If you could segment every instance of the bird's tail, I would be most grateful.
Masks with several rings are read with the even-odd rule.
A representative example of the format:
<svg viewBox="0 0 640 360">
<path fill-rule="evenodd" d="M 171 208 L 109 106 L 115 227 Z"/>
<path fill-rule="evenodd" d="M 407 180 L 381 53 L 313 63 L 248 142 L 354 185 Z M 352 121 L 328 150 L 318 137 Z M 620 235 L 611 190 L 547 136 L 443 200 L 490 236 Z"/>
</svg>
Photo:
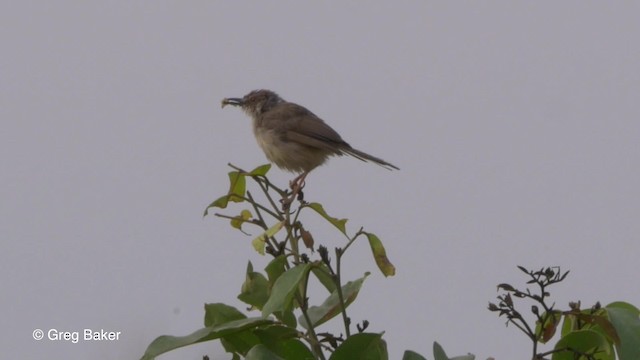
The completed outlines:
<svg viewBox="0 0 640 360">
<path fill-rule="evenodd" d="M 369 161 L 377 164 L 389 170 L 395 169 L 400 170 L 398 167 L 384 160 L 353 148 L 350 147 L 345 149 L 340 149 L 344 152 L 360 160 L 365 161 Z"/>
</svg>

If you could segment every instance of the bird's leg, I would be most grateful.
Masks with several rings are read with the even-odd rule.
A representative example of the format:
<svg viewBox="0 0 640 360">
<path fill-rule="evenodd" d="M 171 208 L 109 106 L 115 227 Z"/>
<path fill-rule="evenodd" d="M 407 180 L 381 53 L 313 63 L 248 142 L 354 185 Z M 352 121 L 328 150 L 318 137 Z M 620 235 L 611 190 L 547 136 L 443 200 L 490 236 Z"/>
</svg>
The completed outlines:
<svg viewBox="0 0 640 360">
<path fill-rule="evenodd" d="M 296 190 L 295 188 L 292 194 L 292 197 L 295 197 L 297 194 L 297 198 L 299 201 L 303 201 L 303 194 L 302 190 L 305 186 L 306 184 L 305 180 L 307 175 L 308 175 L 308 171 L 304 173 L 298 177 L 297 181 Z"/>
<path fill-rule="evenodd" d="M 299 182 L 303 182 L 308 173 L 309 172 L 304 172 L 302 173 L 292 180 L 290 182 L 290 187 L 293 191 Z"/>
<path fill-rule="evenodd" d="M 282 201 L 284 207 L 288 207 L 295 199 L 300 193 L 305 184 L 305 179 L 308 173 L 309 172 L 304 172 L 298 176 L 291 181 L 290 182 L 290 187 L 292 191 L 290 196 L 286 198 Z"/>
</svg>

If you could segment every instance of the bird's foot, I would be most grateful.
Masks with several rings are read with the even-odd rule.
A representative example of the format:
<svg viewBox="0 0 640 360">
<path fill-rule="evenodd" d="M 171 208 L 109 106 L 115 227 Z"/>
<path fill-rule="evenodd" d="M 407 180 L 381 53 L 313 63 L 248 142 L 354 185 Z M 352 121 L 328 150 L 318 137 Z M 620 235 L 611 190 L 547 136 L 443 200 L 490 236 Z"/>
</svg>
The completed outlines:
<svg viewBox="0 0 640 360">
<path fill-rule="evenodd" d="M 297 199 L 298 201 L 303 202 L 304 200 L 304 194 L 302 190 L 306 184 L 304 180 L 304 176 L 300 176 L 290 182 L 291 193 L 287 194 L 288 196 L 280 200 L 280 201 L 283 206 L 283 210 L 288 210 L 292 202 Z"/>
<path fill-rule="evenodd" d="M 289 182 L 289 187 L 294 191 L 298 188 L 302 189 L 305 185 L 305 179 L 308 173 L 304 172 Z"/>
<path fill-rule="evenodd" d="M 288 210 L 292 202 L 297 199 L 297 200 L 304 203 L 304 194 L 302 190 L 306 184 L 305 179 L 308 173 L 302 173 L 288 183 L 291 190 L 291 193 L 286 194 L 286 197 L 283 197 L 280 201 L 284 210 Z"/>
</svg>

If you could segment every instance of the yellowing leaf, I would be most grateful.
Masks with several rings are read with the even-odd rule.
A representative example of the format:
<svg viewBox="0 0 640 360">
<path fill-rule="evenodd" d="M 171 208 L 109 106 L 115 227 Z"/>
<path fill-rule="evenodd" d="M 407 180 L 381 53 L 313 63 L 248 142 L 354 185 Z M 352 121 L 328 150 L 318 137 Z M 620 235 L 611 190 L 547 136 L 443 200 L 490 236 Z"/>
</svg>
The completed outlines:
<svg viewBox="0 0 640 360">
<path fill-rule="evenodd" d="M 265 255 L 266 239 L 263 234 L 252 240 L 252 245 L 257 252 L 261 255 Z"/>
<path fill-rule="evenodd" d="M 250 211 L 245 209 L 241 211 L 240 215 L 234 217 L 230 222 L 232 227 L 242 230 L 242 224 L 253 217 Z"/>
<path fill-rule="evenodd" d="M 374 234 L 365 232 L 364 234 L 367 236 L 375 261 L 377 265 L 381 271 L 385 276 L 391 276 L 395 275 L 395 266 L 391 263 L 387 257 L 385 248 L 379 238 Z"/>
<path fill-rule="evenodd" d="M 317 203 L 311 203 L 306 205 L 306 207 L 310 207 L 327 220 L 337 228 L 344 234 L 346 234 L 346 225 L 347 219 L 340 219 L 329 216 L 326 212 L 321 204 Z"/>
<path fill-rule="evenodd" d="M 252 244 L 255 250 L 261 255 L 265 255 L 265 246 L 267 238 L 275 235 L 284 225 L 284 221 L 282 221 L 277 223 L 260 235 L 253 239 Z"/>
</svg>

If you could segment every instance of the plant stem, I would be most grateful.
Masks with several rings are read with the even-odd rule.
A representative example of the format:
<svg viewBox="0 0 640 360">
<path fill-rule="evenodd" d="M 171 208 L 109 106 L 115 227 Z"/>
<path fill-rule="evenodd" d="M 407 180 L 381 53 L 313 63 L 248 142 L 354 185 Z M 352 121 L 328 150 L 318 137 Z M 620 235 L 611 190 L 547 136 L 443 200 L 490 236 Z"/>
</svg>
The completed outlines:
<svg viewBox="0 0 640 360">
<path fill-rule="evenodd" d="M 347 317 L 346 306 L 342 292 L 341 277 L 341 258 L 344 250 L 336 248 L 336 268 L 335 279 L 337 287 L 336 288 L 338 295 L 340 303 L 342 316 L 345 327 L 346 338 L 350 337 L 350 320 L 348 316 Z"/>
</svg>

